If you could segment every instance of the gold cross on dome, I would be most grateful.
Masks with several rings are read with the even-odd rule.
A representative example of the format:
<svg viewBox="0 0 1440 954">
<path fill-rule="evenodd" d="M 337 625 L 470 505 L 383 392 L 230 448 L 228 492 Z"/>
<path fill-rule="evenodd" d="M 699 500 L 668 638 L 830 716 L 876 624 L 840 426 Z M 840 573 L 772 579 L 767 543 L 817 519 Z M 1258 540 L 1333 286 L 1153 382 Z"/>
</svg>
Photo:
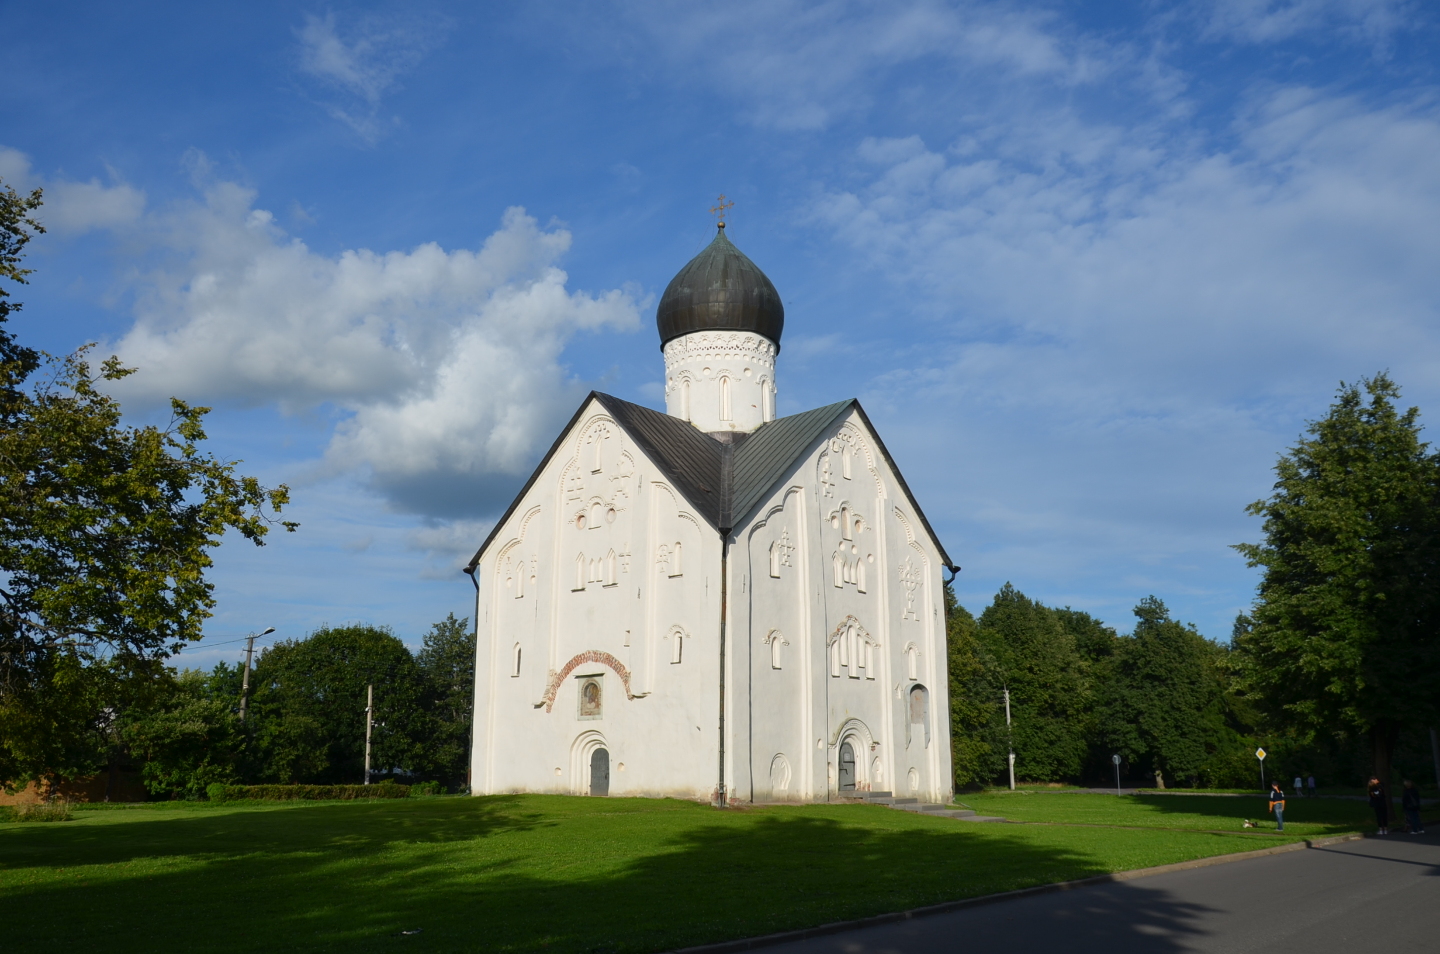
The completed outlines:
<svg viewBox="0 0 1440 954">
<path fill-rule="evenodd" d="M 734 201 L 727 202 L 725 194 L 719 194 L 717 201 L 717 205 L 711 208 L 710 212 L 718 216 L 718 224 L 723 227 L 726 215 L 726 211 L 734 206 Z"/>
</svg>

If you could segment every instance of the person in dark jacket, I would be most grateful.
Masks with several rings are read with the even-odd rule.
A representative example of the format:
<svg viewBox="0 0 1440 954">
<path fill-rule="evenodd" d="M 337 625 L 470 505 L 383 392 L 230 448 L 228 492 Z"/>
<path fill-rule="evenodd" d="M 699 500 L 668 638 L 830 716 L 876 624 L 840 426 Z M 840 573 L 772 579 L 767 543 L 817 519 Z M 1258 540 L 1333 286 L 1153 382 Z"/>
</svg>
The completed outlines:
<svg viewBox="0 0 1440 954">
<path fill-rule="evenodd" d="M 1406 780 L 1403 787 L 1401 805 L 1407 821 L 1410 834 L 1424 834 L 1423 823 L 1420 816 L 1420 796 L 1419 791 L 1412 780 Z"/>
<path fill-rule="evenodd" d="M 1274 814 L 1278 831 L 1283 831 L 1283 815 L 1285 804 L 1285 795 L 1278 782 L 1272 782 L 1272 788 L 1269 794 L 1269 809 Z"/>
<path fill-rule="evenodd" d="M 1367 788 L 1367 792 L 1370 806 L 1374 812 L 1377 826 L 1377 835 L 1388 835 L 1388 799 L 1384 788 L 1376 777 L 1371 776 Z"/>
</svg>

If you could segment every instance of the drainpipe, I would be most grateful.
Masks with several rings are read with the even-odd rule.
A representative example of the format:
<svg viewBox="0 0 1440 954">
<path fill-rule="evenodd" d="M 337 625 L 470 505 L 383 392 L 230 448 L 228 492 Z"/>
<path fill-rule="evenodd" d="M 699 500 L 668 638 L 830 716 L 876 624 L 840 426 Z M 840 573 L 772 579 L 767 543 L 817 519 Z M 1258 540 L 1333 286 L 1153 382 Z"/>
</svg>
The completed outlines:
<svg viewBox="0 0 1440 954">
<path fill-rule="evenodd" d="M 720 582 L 719 659 L 719 753 L 717 799 L 717 807 L 724 808 L 727 804 L 727 793 L 725 781 L 726 700 L 726 627 L 728 611 L 728 553 L 730 528 L 722 528 L 722 552 Z"/>
</svg>

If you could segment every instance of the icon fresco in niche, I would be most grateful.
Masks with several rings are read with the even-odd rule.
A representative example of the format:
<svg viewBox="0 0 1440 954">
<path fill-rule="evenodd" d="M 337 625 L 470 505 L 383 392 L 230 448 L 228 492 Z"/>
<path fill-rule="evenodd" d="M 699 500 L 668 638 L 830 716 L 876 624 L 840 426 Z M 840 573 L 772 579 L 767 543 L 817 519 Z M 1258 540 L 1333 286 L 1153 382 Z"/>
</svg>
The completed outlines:
<svg viewBox="0 0 1440 954">
<path fill-rule="evenodd" d="M 602 675 L 589 675 L 577 677 L 578 689 L 578 719 L 583 720 L 598 720 L 602 718 L 603 694 Z"/>
</svg>

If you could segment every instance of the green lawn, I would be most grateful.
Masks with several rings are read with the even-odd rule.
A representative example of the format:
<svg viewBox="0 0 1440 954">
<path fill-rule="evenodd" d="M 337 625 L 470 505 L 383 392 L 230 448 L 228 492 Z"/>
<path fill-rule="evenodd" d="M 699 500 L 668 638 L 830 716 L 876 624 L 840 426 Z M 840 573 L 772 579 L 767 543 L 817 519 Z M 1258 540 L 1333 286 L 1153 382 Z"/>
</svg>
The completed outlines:
<svg viewBox="0 0 1440 954">
<path fill-rule="evenodd" d="M 30 952 L 191 950 L 230 951 L 347 950 L 610 952 L 655 950 L 777 931 L 1033 885 L 1280 844 L 1285 837 L 1182 831 L 967 823 L 866 806 L 803 806 L 721 811 L 682 801 L 539 796 L 330 803 L 165 804 L 78 812 L 75 822 L 0 824 L 0 918 L 9 947 Z M 1078 810 L 1088 795 L 1005 797 L 1015 817 L 1067 806 Z M 1201 799 L 1223 812 L 1231 799 Z"/>
<path fill-rule="evenodd" d="M 1078 793 L 992 792 L 962 795 L 960 801 L 981 813 L 1027 822 L 1202 830 L 1242 831 L 1244 819 L 1260 822 L 1260 831 L 1274 834 L 1275 826 L 1266 799 L 1258 795 L 1237 797 L 1173 794 L 1153 794 L 1120 796 Z M 1338 799 L 1289 799 L 1285 811 L 1285 834 L 1309 837 L 1323 836 L 1373 827 L 1373 815 L 1366 802 Z"/>
</svg>

